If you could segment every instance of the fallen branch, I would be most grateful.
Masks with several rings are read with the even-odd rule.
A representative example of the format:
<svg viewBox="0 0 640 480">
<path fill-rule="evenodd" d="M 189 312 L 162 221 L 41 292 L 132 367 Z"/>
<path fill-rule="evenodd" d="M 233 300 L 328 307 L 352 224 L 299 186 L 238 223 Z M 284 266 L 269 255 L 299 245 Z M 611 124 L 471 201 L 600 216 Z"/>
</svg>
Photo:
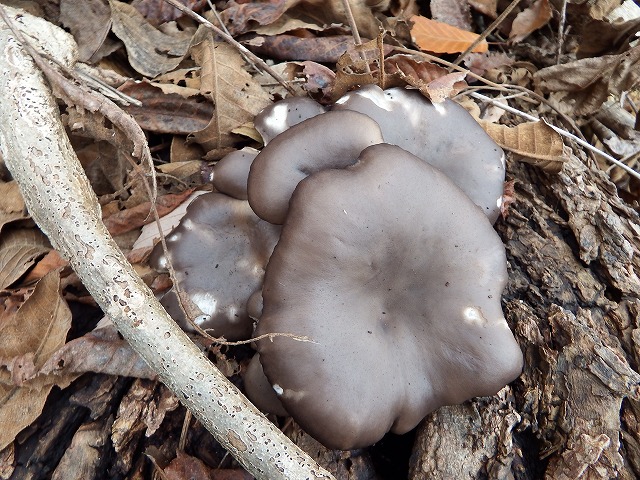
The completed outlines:
<svg viewBox="0 0 640 480">
<path fill-rule="evenodd" d="M 90 293 L 128 341 L 165 383 L 216 438 L 250 473 L 260 479 L 332 478 L 251 405 L 245 398 L 210 362 L 169 317 L 150 290 L 140 279 L 118 248 L 101 221 L 99 204 L 65 133 L 54 97 L 39 70 L 4 22 L 0 22 L 0 146 L 6 164 L 20 187 L 31 215 L 59 252 L 68 259 Z M 68 66 L 75 57 L 75 45 L 68 34 L 41 19 L 7 7 L 0 7 L 5 9 L 14 23 L 50 55 Z"/>
</svg>

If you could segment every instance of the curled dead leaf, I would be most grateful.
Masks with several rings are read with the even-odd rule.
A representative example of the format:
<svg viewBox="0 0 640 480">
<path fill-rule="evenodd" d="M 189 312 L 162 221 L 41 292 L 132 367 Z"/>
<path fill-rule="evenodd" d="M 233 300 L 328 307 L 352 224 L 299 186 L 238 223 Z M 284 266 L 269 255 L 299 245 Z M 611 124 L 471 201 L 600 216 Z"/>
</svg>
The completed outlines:
<svg viewBox="0 0 640 480">
<path fill-rule="evenodd" d="M 547 24 L 553 16 L 553 14 L 549 0 L 536 0 L 532 5 L 519 13 L 514 19 L 509 37 L 510 42 L 516 43 L 521 41 L 536 30 Z"/>
<path fill-rule="evenodd" d="M 33 229 L 17 229 L 3 233 L 0 243 L 0 289 L 6 288 L 18 280 L 36 261 L 40 257 L 49 251 L 51 247 L 47 239 L 39 230 Z"/>
<path fill-rule="evenodd" d="M 534 74 L 535 86 L 544 92 L 560 92 L 565 95 L 563 103 L 570 112 L 580 115 L 586 115 L 594 113 L 600 108 L 610 95 L 619 95 L 624 91 L 630 89 L 640 81 L 640 44 L 619 55 L 607 55 L 595 58 L 587 58 L 578 60 L 565 64 L 543 68 Z"/>
<path fill-rule="evenodd" d="M 185 32 L 179 36 L 169 35 L 155 28 L 131 5 L 114 0 L 110 0 L 112 19 L 112 30 L 125 44 L 130 64 L 138 72 L 151 78 L 174 69 L 181 62 L 189 47 L 190 35 Z"/>
<path fill-rule="evenodd" d="M 480 122 L 484 129 L 493 139 L 499 145 L 504 149 L 520 155 L 520 160 L 534 165 L 549 173 L 559 173 L 563 165 L 568 159 L 561 136 L 542 120 L 538 122 L 528 122 L 512 127 L 486 122 Z"/>
<path fill-rule="evenodd" d="M 409 55 L 398 54 L 385 59 L 385 74 L 384 87 L 399 86 L 411 86 L 418 89 L 425 96 L 435 103 L 439 103 L 455 95 L 468 86 L 464 80 L 466 74 L 461 72 L 450 73 L 444 68 L 427 61 L 419 60 Z"/>
</svg>

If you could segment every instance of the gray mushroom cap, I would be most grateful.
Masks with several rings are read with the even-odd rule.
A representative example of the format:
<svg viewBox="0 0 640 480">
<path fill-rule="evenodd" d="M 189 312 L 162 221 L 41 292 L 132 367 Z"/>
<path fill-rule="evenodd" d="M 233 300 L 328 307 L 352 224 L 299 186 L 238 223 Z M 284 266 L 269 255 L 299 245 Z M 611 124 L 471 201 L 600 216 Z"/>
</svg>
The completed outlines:
<svg viewBox="0 0 640 480">
<path fill-rule="evenodd" d="M 472 397 L 494 394 L 521 373 L 522 354 L 501 312 L 500 297 L 507 279 L 505 248 L 485 215 L 443 173 L 398 147 L 384 144 L 365 148 L 356 164 L 344 169 L 325 170 L 306 177 L 295 189 L 280 240 L 269 261 L 263 288 L 264 308 L 255 335 L 278 332 L 310 336 L 316 343 L 299 342 L 282 336 L 256 342 L 265 374 L 286 409 L 305 430 L 329 448 L 350 449 L 373 444 L 388 431 L 403 433 L 415 427 L 428 413 L 443 405 L 460 403 Z"/>
<path fill-rule="evenodd" d="M 257 218 L 246 201 L 235 199 L 220 193 L 209 193 L 200 196 L 190 204 L 178 227 L 166 239 L 167 247 L 180 287 L 198 312 L 195 323 L 204 329 L 211 329 L 210 334 L 217 337 L 223 336 L 231 341 L 249 338 L 253 330 L 254 322 L 247 313 L 246 304 L 251 295 L 261 288 L 266 263 L 278 239 L 280 228 Z M 160 300 L 168 311 L 186 330 L 192 330 L 180 308 L 173 288 Z M 166 261 L 161 248 L 158 244 L 151 254 L 150 265 L 159 270 L 166 268 Z"/>
<path fill-rule="evenodd" d="M 463 107 L 450 100 L 435 105 L 415 90 L 396 88 L 383 90 L 374 85 L 367 85 L 347 94 L 335 102 L 333 110 L 352 110 L 368 115 L 380 125 L 385 143 L 399 146 L 434 166 L 443 172 L 474 201 L 493 222 L 498 218 L 502 201 L 505 172 L 504 154 L 502 150 Z"/>
<path fill-rule="evenodd" d="M 322 114 L 327 110 L 321 105 L 312 99 L 305 97 L 289 97 L 289 98 L 273 103 L 262 110 L 254 119 L 254 125 L 257 131 L 261 134 L 265 146 L 274 138 L 291 127 L 303 121 L 318 115 Z"/>
<path fill-rule="evenodd" d="M 243 200 L 247 200 L 247 181 L 251 164 L 260 151 L 246 146 L 245 148 L 231 152 L 218 161 L 213 168 L 213 178 L 212 182 L 216 190 L 237 199 Z"/>
<path fill-rule="evenodd" d="M 290 198 L 297 184 L 311 173 L 328 168 L 341 168 L 354 163 L 363 149 L 383 141 L 378 124 L 368 116 L 357 112 L 347 110 L 338 112 L 329 112 L 309 119 L 292 127 L 279 135 L 266 145 L 252 163 L 248 183 L 248 198 L 252 209 L 261 218 L 275 224 L 282 224 L 286 217 Z"/>
</svg>

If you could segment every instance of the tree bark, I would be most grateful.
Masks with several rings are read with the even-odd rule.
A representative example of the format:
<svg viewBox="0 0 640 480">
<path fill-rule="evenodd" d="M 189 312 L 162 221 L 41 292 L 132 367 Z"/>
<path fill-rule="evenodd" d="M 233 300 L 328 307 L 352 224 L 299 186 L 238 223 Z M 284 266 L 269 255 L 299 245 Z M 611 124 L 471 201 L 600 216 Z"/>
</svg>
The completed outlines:
<svg viewBox="0 0 640 480">
<path fill-rule="evenodd" d="M 442 408 L 430 416 L 419 429 L 411 466 L 411 478 L 584 479 L 640 478 L 640 376 L 637 372 L 640 352 L 640 291 L 638 247 L 640 220 L 638 213 L 623 202 L 606 175 L 573 156 L 559 175 L 547 175 L 529 165 L 510 163 L 509 176 L 516 181 L 516 202 L 511 206 L 508 217 L 498 223 L 497 228 L 506 245 L 509 265 L 509 282 L 502 300 L 506 317 L 525 355 L 525 366 L 522 376 L 494 397 L 477 399 L 464 405 Z"/>
</svg>

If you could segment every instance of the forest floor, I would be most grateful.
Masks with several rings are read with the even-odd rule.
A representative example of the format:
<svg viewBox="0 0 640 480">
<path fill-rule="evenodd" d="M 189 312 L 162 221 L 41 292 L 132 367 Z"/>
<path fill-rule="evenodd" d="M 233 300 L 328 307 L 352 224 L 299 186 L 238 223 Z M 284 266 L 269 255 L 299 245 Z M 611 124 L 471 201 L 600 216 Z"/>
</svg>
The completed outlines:
<svg viewBox="0 0 640 480">
<path fill-rule="evenodd" d="M 77 43 L 79 77 L 113 98 L 143 129 L 154 161 L 158 195 L 155 204 L 167 231 L 196 191 L 210 191 L 212 164 L 237 148 L 262 146 L 252 120 L 264 108 L 290 95 L 311 97 L 325 107 L 359 85 L 415 88 L 435 103 L 451 98 L 466 108 L 507 154 L 505 202 L 495 228 L 506 246 L 509 279 L 501 301 L 505 317 L 525 357 L 523 374 L 496 395 L 438 409 L 407 435 L 388 434 L 372 447 L 349 451 L 327 450 L 288 418 L 269 416 L 290 438 L 340 480 L 421 478 L 570 479 L 640 478 L 640 219 L 638 215 L 640 140 L 640 6 L 635 1 L 489 0 L 349 0 L 353 19 L 350 23 L 343 0 L 274 0 L 218 1 L 180 0 L 253 52 L 252 59 L 162 0 L 107 1 L 99 0 L 3 0 L 0 4 L 22 9 L 68 31 Z M 29 216 L 17 183 L 0 159 L 0 479 L 252 479 L 127 345 L 76 275 Z M 60 113 L 75 151 L 101 205 L 104 223 L 143 280 L 159 295 L 171 286 L 169 275 L 149 266 L 154 239 L 146 182 L 131 153 L 135 139 L 101 115 L 61 96 Z M 193 340 L 209 350 L 212 361 L 240 388 L 254 349 L 215 343 L 193 332 Z M 463 143 L 467 132 L 461 127 L 450 135 Z M 279 78 L 263 70 L 265 61 Z"/>
</svg>

